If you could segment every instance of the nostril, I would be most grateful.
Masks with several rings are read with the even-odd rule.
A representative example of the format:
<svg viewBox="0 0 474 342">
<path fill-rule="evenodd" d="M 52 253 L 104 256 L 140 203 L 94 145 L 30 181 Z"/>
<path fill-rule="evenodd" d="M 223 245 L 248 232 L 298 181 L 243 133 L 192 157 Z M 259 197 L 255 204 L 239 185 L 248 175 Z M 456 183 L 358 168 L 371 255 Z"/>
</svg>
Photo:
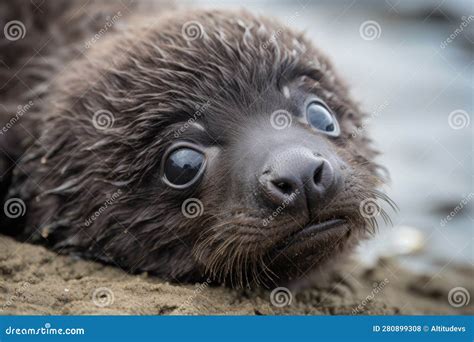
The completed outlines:
<svg viewBox="0 0 474 342">
<path fill-rule="evenodd" d="M 279 191 L 286 195 L 290 195 L 293 191 L 294 190 L 292 185 L 288 182 L 283 180 L 275 180 L 271 182 Z"/>
<path fill-rule="evenodd" d="M 323 171 L 324 165 L 324 163 L 320 163 L 320 166 L 319 164 L 314 172 L 313 176 L 313 180 L 314 184 L 320 184 L 322 180 Z"/>
</svg>

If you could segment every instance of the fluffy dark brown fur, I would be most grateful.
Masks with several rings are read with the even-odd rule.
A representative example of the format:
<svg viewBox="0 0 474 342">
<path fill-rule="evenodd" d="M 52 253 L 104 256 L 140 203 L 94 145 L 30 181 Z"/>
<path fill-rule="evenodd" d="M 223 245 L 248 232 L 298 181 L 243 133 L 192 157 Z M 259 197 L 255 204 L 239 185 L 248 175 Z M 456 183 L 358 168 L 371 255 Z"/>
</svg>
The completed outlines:
<svg viewBox="0 0 474 342">
<path fill-rule="evenodd" d="M 369 198 L 388 199 L 375 189 L 381 184 L 373 158 L 376 154 L 364 132 L 354 135 L 354 129 L 362 126 L 363 115 L 352 101 L 328 60 L 300 34 L 274 20 L 256 16 L 244 11 L 156 11 L 157 15 L 146 16 L 134 8 L 122 4 L 91 10 L 88 5 L 78 11 L 78 4 L 73 2 L 45 2 L 38 11 L 33 7 L 27 8 L 26 1 L 12 7 L 1 1 L 7 19 L 26 21 L 27 33 L 24 40 L 1 42 L 2 123 L 6 124 L 18 106 L 33 101 L 33 106 L 1 138 L 19 143 L 2 144 L 4 167 L 3 187 L 8 189 L 8 198 L 21 198 L 26 204 L 26 215 L 19 218 L 3 218 L 2 227 L 10 233 L 20 233 L 26 240 L 48 244 L 60 253 L 72 253 L 116 264 L 131 271 L 148 271 L 170 280 L 191 281 L 206 278 L 239 286 L 258 284 L 268 286 L 306 275 L 354 247 L 376 224 L 375 220 L 362 217 L 359 211 L 360 201 Z M 329 234 L 310 241 L 318 252 L 300 258 L 292 248 L 280 248 L 281 242 L 307 223 L 307 218 L 284 211 L 268 225 L 262 227 L 262 219 L 271 215 L 271 210 L 256 207 L 248 195 L 253 191 L 232 176 L 240 168 L 245 169 L 245 160 L 234 165 L 247 134 L 259 135 L 252 128 L 255 121 L 267 119 L 272 112 L 281 108 L 292 110 L 282 93 L 285 86 L 293 94 L 310 93 L 322 98 L 335 112 L 342 130 L 341 137 L 330 140 L 318 137 L 344 164 L 344 188 L 313 220 L 343 217 L 347 222 L 347 229 L 337 236 Z M 160 160 L 168 146 L 175 140 L 194 140 L 216 152 L 213 161 L 217 166 L 207 171 L 198 187 L 183 191 L 167 188 L 159 177 Z M 191 197 L 201 199 L 204 210 L 201 216 L 191 219 L 182 215 L 182 202 Z M 100 110 L 112 114 L 112 125 L 106 129 L 96 129 L 93 118 Z M 121 18 L 90 46 L 85 45 L 118 10 Z M 198 37 L 189 39 L 185 29 L 190 22 L 197 23 Z M 191 118 L 205 128 L 205 133 L 191 125 L 182 126 Z M 86 13 L 97 13 L 91 19 Z"/>
</svg>

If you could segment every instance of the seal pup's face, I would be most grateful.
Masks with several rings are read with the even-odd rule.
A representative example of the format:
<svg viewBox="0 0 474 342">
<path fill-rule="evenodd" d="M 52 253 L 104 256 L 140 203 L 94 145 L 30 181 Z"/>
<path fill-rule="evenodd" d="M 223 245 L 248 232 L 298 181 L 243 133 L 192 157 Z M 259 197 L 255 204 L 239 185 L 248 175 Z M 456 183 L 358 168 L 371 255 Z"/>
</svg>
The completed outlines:
<svg viewBox="0 0 474 342">
<path fill-rule="evenodd" d="M 374 217 L 364 214 L 361 204 L 381 196 L 376 189 L 380 182 L 372 159 L 375 155 L 362 128 L 362 115 L 351 101 L 327 60 L 300 35 L 274 21 L 255 17 L 245 12 L 212 12 L 168 15 L 151 26 L 132 30 L 128 35 L 119 35 L 95 50 L 61 81 L 54 114 L 49 117 L 42 144 L 61 147 L 64 153 L 48 153 L 48 161 L 62 163 L 62 168 L 42 169 L 50 185 L 46 194 L 60 198 L 73 190 L 76 195 L 67 202 L 54 201 L 66 229 L 54 231 L 57 246 L 74 248 L 132 269 L 150 271 L 167 279 L 194 280 L 204 277 L 238 286 L 255 283 L 267 286 L 303 276 L 353 246 L 375 225 Z M 112 123 L 105 129 L 94 127 L 89 119 L 98 113 L 112 113 Z M 101 215 L 92 216 L 104 202 L 104 194 L 114 194 L 119 188 L 121 193 Z M 45 221 L 46 214 L 37 214 Z"/>
</svg>

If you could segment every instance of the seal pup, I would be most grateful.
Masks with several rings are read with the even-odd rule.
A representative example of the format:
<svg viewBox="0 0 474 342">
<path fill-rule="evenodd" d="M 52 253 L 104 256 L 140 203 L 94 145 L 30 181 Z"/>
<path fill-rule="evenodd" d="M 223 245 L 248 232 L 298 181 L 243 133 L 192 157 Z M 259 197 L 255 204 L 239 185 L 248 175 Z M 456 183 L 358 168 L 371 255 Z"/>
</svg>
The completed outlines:
<svg viewBox="0 0 474 342">
<path fill-rule="evenodd" d="M 236 287 L 253 286 L 271 286 L 302 278 L 315 271 L 331 266 L 376 228 L 378 215 L 388 221 L 388 216 L 376 200 L 392 203 L 379 189 L 383 182 L 374 159 L 377 154 L 363 126 L 364 114 L 353 101 L 328 59 L 301 34 L 273 19 L 254 15 L 246 11 L 204 10 L 157 11 L 150 16 L 131 10 L 101 32 L 101 20 L 118 14 L 113 5 L 83 30 L 82 17 L 74 11 L 75 26 L 64 26 L 64 16 L 29 31 L 30 39 L 39 29 L 66 35 L 47 48 L 48 64 L 33 58 L 24 69 L 12 62 L 10 72 L 34 72 L 27 78 L 28 94 L 9 87 L 3 98 L 12 104 L 32 99 L 34 106 L 2 135 L 15 143 L 3 144 L 5 203 L 2 227 L 28 241 L 46 244 L 61 253 L 71 253 L 117 265 L 131 272 L 149 272 L 168 280 L 187 282 L 206 279 Z M 8 42 L 9 53 L 16 52 L 16 60 L 25 56 L 14 42 Z M 31 39 L 21 47 L 31 52 L 36 43 Z M 15 203 L 22 215 L 12 214 L 10 206 Z M 3 123 L 8 123 L 12 113 L 2 116 Z M 95 29 L 100 35 L 89 35 Z"/>
</svg>

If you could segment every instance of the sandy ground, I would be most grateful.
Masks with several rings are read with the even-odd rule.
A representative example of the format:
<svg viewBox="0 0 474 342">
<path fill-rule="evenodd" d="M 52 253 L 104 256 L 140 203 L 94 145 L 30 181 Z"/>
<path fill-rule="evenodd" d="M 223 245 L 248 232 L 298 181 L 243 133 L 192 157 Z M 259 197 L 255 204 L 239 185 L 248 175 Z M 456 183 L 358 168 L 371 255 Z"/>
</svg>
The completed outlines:
<svg viewBox="0 0 474 342">
<path fill-rule="evenodd" d="M 399 268 L 393 261 L 381 261 L 374 267 L 368 268 L 351 261 L 325 286 L 315 287 L 291 294 L 291 303 L 280 308 L 272 304 L 270 291 L 258 290 L 233 290 L 219 286 L 204 284 L 187 285 L 171 284 L 145 274 L 137 275 L 127 274 L 118 268 L 80 259 L 70 256 L 60 256 L 40 246 L 21 243 L 0 235 L 0 314 L 76 314 L 81 315 L 88 314 L 189 315 L 229 314 L 254 315 L 293 314 L 297 315 L 358 314 L 474 314 L 474 307 L 472 302 L 457 308 L 448 303 L 448 292 L 455 287 L 464 287 L 470 294 L 474 292 L 474 270 L 450 266 L 435 275 L 415 275 Z M 274 298 L 274 304 L 289 302 L 284 295 Z"/>
</svg>

